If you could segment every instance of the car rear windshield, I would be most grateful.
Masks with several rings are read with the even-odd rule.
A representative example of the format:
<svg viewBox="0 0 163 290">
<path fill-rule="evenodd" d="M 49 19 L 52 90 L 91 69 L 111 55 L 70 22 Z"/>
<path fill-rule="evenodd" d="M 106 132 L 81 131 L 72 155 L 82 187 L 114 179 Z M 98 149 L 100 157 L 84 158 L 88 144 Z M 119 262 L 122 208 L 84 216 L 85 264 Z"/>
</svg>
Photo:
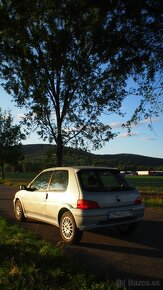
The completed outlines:
<svg viewBox="0 0 163 290">
<path fill-rule="evenodd" d="M 110 191 L 123 190 L 127 190 L 133 188 L 128 182 L 126 178 L 117 170 L 99 169 L 85 169 L 79 171 L 78 174 L 79 179 L 82 189 L 88 191 Z"/>
</svg>

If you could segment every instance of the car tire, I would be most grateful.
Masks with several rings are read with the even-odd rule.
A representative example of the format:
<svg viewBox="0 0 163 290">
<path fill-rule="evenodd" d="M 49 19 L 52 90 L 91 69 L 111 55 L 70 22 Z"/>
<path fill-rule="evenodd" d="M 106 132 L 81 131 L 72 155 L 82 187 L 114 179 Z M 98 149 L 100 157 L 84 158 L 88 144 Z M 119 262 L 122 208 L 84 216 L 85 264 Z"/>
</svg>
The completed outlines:
<svg viewBox="0 0 163 290">
<path fill-rule="evenodd" d="M 78 244 L 82 238 L 83 232 L 79 230 L 76 226 L 75 220 L 74 219 L 72 215 L 69 211 L 66 211 L 62 216 L 60 222 L 60 233 L 63 241 L 67 243 L 68 244 Z"/>
<path fill-rule="evenodd" d="M 25 218 L 23 210 L 22 205 L 19 199 L 17 199 L 15 203 L 15 215 L 16 219 L 20 222 L 25 221 Z"/>
<path fill-rule="evenodd" d="M 138 225 L 139 224 L 135 222 L 135 223 L 126 224 L 118 225 L 117 227 L 118 231 L 122 233 L 123 234 L 127 235 L 132 233 L 135 232 L 136 228 L 137 230 Z"/>
</svg>

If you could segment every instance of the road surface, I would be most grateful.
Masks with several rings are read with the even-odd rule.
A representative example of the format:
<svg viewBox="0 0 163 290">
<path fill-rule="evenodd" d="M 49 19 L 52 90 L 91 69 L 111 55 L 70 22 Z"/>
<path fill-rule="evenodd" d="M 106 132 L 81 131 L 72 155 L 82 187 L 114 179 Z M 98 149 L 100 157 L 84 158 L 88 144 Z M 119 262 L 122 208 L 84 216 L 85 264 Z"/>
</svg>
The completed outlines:
<svg viewBox="0 0 163 290">
<path fill-rule="evenodd" d="M 114 280 L 119 288 L 122 286 L 133 289 L 163 289 L 163 211 L 158 209 L 145 209 L 145 220 L 140 225 L 135 233 L 127 237 L 120 234 L 114 229 L 85 232 L 80 245 L 66 247 L 65 250 L 77 263 L 90 270 L 100 273 L 102 278 L 108 280 Z M 40 237 L 50 241 L 55 244 L 60 240 L 59 229 L 53 226 L 38 222 L 29 221 L 22 223 L 22 226 L 31 230 Z M 8 186 L 0 185 L 0 216 L 4 216 L 13 222 L 16 222 L 14 215 L 12 202 L 14 194 L 17 189 Z"/>
</svg>

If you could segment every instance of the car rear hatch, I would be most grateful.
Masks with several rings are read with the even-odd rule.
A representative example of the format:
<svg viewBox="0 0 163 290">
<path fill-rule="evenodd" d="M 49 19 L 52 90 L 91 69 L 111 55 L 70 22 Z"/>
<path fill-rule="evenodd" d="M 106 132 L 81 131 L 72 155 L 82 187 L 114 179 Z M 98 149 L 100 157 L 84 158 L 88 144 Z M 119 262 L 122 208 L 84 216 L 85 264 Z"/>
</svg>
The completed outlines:
<svg viewBox="0 0 163 290">
<path fill-rule="evenodd" d="M 82 190 L 81 199 L 77 202 L 86 206 L 88 203 L 88 208 L 97 208 L 126 207 L 137 204 L 141 203 L 140 195 L 138 191 L 133 187 L 129 184 L 125 177 L 121 175 L 119 171 L 114 169 L 83 169 L 78 172 L 78 176 L 80 184 Z"/>
</svg>

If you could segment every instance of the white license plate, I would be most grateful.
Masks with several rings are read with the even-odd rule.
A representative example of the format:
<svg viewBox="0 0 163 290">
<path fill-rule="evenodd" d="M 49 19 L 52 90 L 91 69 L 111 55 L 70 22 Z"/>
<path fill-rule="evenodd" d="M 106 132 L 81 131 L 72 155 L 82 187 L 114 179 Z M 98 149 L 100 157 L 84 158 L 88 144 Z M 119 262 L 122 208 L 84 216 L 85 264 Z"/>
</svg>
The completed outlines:
<svg viewBox="0 0 163 290">
<path fill-rule="evenodd" d="M 131 217 L 132 215 L 132 211 L 130 210 L 121 210 L 119 211 L 114 211 L 109 213 L 109 218 L 112 219 L 116 219 L 120 218 Z"/>
</svg>

